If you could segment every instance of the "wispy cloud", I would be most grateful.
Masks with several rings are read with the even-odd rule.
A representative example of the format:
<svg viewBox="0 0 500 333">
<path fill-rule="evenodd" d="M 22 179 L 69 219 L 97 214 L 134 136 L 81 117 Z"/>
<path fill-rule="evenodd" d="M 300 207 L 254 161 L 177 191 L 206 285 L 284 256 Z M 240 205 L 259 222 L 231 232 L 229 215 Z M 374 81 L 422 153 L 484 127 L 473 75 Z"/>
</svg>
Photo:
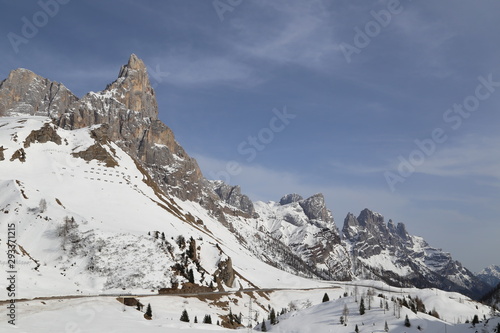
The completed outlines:
<svg viewBox="0 0 500 333">
<path fill-rule="evenodd" d="M 153 60 L 153 64 L 159 64 L 162 69 L 170 74 L 165 77 L 165 81 L 172 84 L 183 86 L 193 86 L 211 84 L 235 84 L 248 87 L 262 82 L 263 78 L 258 76 L 255 70 L 251 67 L 239 61 L 231 59 L 230 57 L 221 57 L 209 56 L 197 57 L 189 53 L 185 54 L 179 54 Z"/>
<path fill-rule="evenodd" d="M 500 153 L 498 149 L 500 145 L 500 137 L 479 137 L 476 135 L 469 135 L 458 142 L 455 146 L 443 149 L 437 152 L 416 171 L 420 173 L 444 177 L 489 177 L 500 182 Z"/>
</svg>

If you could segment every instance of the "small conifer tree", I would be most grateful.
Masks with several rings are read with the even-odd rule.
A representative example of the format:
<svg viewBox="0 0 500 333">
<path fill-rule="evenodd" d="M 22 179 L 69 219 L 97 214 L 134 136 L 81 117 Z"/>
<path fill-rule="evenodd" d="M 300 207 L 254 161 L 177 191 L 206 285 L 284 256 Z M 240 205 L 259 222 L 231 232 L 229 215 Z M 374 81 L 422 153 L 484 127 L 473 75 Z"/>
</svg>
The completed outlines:
<svg viewBox="0 0 500 333">
<path fill-rule="evenodd" d="M 475 325 L 479 323 L 479 319 L 477 314 L 475 315 L 474 316 L 472 322 L 472 324 L 475 328 Z"/>
<path fill-rule="evenodd" d="M 184 309 L 180 318 L 180 321 L 187 322 L 189 322 L 189 317 L 188 313 L 186 309 Z"/>
<path fill-rule="evenodd" d="M 365 313 L 365 309 L 364 300 L 365 299 L 361 298 L 359 309 L 360 315 L 364 315 Z"/>
<path fill-rule="evenodd" d="M 263 332 L 267 332 L 267 328 L 265 322 L 265 320 L 262 321 L 261 330 Z"/>
<path fill-rule="evenodd" d="M 323 298 L 322 301 L 323 302 L 328 302 L 330 300 L 328 295 L 329 294 L 325 293 Z"/>
<path fill-rule="evenodd" d="M 359 329 L 357 323 L 355 326 L 355 332 L 358 333 L 359 333 Z"/>
<path fill-rule="evenodd" d="M 274 308 L 272 308 L 270 313 L 269 318 L 271 325 L 276 325 L 277 321 L 276 320 L 276 314 Z"/>
<path fill-rule="evenodd" d="M 148 303 L 147 309 L 145 315 L 148 317 L 152 318 L 152 309 L 150 304 Z"/>
<path fill-rule="evenodd" d="M 197 316 L 195 316 L 194 321 L 194 323 L 198 323 Z"/>
<path fill-rule="evenodd" d="M 191 268 L 188 272 L 188 280 L 190 283 L 194 283 L 194 274 L 192 269 Z"/>
<path fill-rule="evenodd" d="M 385 332 L 389 332 L 389 329 L 387 321 L 385 321 L 384 330 Z"/>
<path fill-rule="evenodd" d="M 407 327 L 411 327 L 411 324 L 409 320 L 408 315 L 406 315 L 405 318 L 404 325 Z"/>
</svg>

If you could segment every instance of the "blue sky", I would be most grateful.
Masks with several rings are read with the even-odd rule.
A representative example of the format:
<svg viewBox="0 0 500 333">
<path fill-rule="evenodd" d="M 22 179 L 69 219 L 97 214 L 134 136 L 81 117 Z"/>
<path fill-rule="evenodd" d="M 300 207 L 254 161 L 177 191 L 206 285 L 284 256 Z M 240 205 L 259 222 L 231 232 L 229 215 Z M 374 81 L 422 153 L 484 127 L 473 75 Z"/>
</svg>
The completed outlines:
<svg viewBox="0 0 500 333">
<path fill-rule="evenodd" d="M 207 178 L 220 177 L 241 188 L 254 200 L 279 200 L 282 195 L 293 192 L 306 196 L 322 191 L 340 229 L 347 213 L 370 208 L 397 222 L 405 222 L 410 233 L 422 236 L 432 245 L 443 248 L 474 271 L 491 264 L 499 264 L 500 242 L 500 151 L 500 42 L 500 3 L 496 0 L 475 1 L 455 0 L 432 1 L 290 0 L 244 0 L 92 1 L 42 0 L 38 2 L 0 0 L 0 78 L 5 78 L 12 69 L 24 67 L 52 80 L 62 82 L 79 97 L 90 91 L 99 91 L 116 78 L 120 67 L 133 52 L 146 62 L 158 98 L 161 119 L 174 130 L 177 139 L 190 155 L 196 157 Z"/>
</svg>

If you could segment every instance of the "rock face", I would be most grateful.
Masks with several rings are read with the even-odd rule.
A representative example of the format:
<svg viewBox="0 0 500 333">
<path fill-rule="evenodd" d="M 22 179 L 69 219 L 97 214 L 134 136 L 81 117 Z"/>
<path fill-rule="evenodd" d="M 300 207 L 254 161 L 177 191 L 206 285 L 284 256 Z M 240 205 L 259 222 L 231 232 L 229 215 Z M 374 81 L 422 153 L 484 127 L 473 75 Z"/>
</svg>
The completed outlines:
<svg viewBox="0 0 500 333">
<path fill-rule="evenodd" d="M 20 113 L 35 115 L 56 117 L 62 114 L 72 104 L 79 99 L 66 88 L 63 84 L 51 81 L 40 76 L 26 69 L 16 69 L 10 73 L 7 79 L 0 83 L 0 115 Z"/>
<path fill-rule="evenodd" d="M 326 207 L 323 194 L 319 193 L 314 195 L 307 199 L 298 201 L 299 204 L 302 208 L 307 217 L 311 220 L 334 221 L 331 214 Z"/>
<path fill-rule="evenodd" d="M 223 182 L 219 181 L 213 181 L 213 189 L 220 199 L 226 203 L 240 210 L 249 214 L 249 216 L 254 216 L 255 212 L 253 203 L 248 196 L 241 194 L 241 190 L 239 186 L 232 186 L 228 185 Z"/>
<path fill-rule="evenodd" d="M 285 205 L 303 200 L 303 197 L 297 194 L 287 194 L 280 199 L 280 205 Z"/>
<path fill-rule="evenodd" d="M 476 298 L 483 294 L 489 288 L 457 261 L 453 260 L 450 254 L 430 246 L 420 237 L 413 236 L 407 233 L 404 223 L 394 224 L 391 219 L 386 226 L 383 216 L 368 209 L 364 209 L 357 218 L 352 214 L 347 214 L 342 231 L 344 240 L 351 253 L 353 260 L 353 268 L 356 275 L 367 278 L 378 278 L 394 285 L 424 287 L 436 287 L 440 289 L 460 292 Z"/>
<path fill-rule="evenodd" d="M 166 193 L 172 194 L 184 200 L 200 201 L 202 189 L 206 187 L 206 183 L 196 161 L 188 156 L 182 147 L 176 142 L 173 132 L 158 119 L 158 108 L 154 91 L 150 84 L 145 64 L 133 54 L 126 65 L 122 66 L 119 73 L 118 79 L 109 85 L 103 91 L 96 93 L 90 92 L 81 99 L 72 103 L 62 115 L 55 119 L 59 126 L 66 129 L 76 129 L 99 124 L 107 124 L 107 136 L 143 165 L 153 178 Z M 210 200 L 204 200 L 213 206 L 213 196 Z"/>
</svg>

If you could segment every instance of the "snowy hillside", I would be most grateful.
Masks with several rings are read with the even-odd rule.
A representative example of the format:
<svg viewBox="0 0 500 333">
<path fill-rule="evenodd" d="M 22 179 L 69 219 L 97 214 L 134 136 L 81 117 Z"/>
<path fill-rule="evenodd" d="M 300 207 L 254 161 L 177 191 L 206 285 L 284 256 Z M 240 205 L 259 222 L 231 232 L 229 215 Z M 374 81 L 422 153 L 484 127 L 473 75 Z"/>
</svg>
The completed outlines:
<svg viewBox="0 0 500 333">
<path fill-rule="evenodd" d="M 277 202 L 253 202 L 235 186 L 205 179 L 196 163 L 175 140 L 172 131 L 158 119 L 157 103 L 143 62 L 133 54 L 120 71 L 118 79 L 99 92 L 90 92 L 80 99 L 61 84 L 52 82 L 24 69 L 14 70 L 0 85 L 1 112 L 7 116 L 0 117 L 0 250 L 5 269 L 0 270 L 1 314 L 5 319 L 13 302 L 17 306 L 17 331 L 36 332 L 76 331 L 80 332 L 199 331 L 241 327 L 248 324 L 260 330 L 263 321 L 271 331 L 282 332 L 331 331 L 352 332 L 356 323 L 360 331 L 383 331 L 387 320 L 390 331 L 401 332 L 401 315 L 408 315 L 413 326 L 433 332 L 445 327 L 465 333 L 470 328 L 455 324 L 472 320 L 474 313 L 483 318 L 492 315 L 491 310 L 456 292 L 477 296 L 486 285 L 445 252 L 429 245 L 422 238 L 410 235 L 403 224 L 385 223 L 382 215 L 366 209 L 357 217 L 349 214 L 340 233 L 321 193 L 305 198 L 293 193 L 286 195 Z M 372 290 L 374 303 L 364 316 L 355 316 L 361 297 L 369 303 Z M 410 308 L 417 296 L 428 310 L 415 313 Z M 350 313 L 347 327 L 339 325 L 339 319 L 345 305 Z M 189 311 L 192 320 L 189 324 L 178 321 L 182 310 Z M 281 314 L 278 325 L 272 325 L 268 318 L 273 313 Z M 144 315 L 146 303 L 153 307 L 152 319 Z M 213 317 L 213 325 L 200 323 L 207 314 Z M 400 288 L 416 286 L 423 288 L 438 287 L 455 293 L 431 289 Z M 408 305 L 395 317 L 394 305 Z M 329 294 L 331 301 L 320 304 L 325 292 Z M 12 330 L 13 326 L 0 322 L 0 328 Z M 382 302 L 389 309 L 377 308 L 378 300 Z M 55 316 L 63 316 L 64 320 L 50 320 Z"/>
<path fill-rule="evenodd" d="M 205 287 L 222 283 L 221 288 L 244 287 L 273 284 L 273 278 L 269 276 L 263 281 L 259 274 L 251 274 L 256 269 L 270 270 L 268 266 L 255 258 L 241 247 L 234 235 L 212 218 L 199 205 L 166 197 L 148 184 L 148 178 L 131 158 L 112 142 L 99 144 L 91 137 L 96 128 L 68 131 L 52 126 L 48 118 L 38 117 L 0 118 L 0 137 L 6 158 L 0 162 L 1 177 L 0 184 L 1 213 L 0 246 L 6 252 L 7 224 L 15 223 L 19 257 L 19 285 L 23 286 L 18 297 L 111 292 L 124 290 L 145 292 L 188 282 L 191 269 L 196 283 Z M 103 160 L 112 159 L 112 167 L 105 166 L 107 162 L 93 159 L 87 161 L 77 156 L 82 152 L 89 151 L 89 147 L 101 147 Z M 52 128 L 54 141 L 26 143 L 28 137 L 45 128 Z M 225 273 L 222 265 L 230 256 L 236 272 L 245 275 L 232 274 L 224 281 L 217 279 Z M 22 161 L 11 157 L 22 150 Z M 6 288 L 6 280 L 1 278 L 0 287 Z M 195 252 L 189 254 L 191 238 Z M 181 261 L 184 267 L 171 268 Z"/>
</svg>

